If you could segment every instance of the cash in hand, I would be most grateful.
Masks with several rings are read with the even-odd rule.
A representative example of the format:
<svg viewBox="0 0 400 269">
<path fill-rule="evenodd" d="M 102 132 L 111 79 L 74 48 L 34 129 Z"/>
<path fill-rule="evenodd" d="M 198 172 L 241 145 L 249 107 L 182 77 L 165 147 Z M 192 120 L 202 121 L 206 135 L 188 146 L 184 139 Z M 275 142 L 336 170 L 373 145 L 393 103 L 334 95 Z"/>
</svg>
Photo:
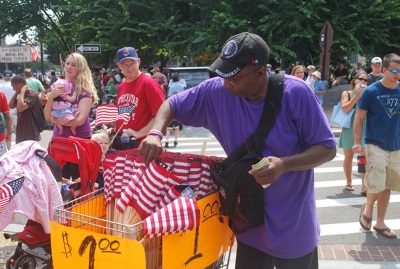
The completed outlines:
<svg viewBox="0 0 400 269">
<path fill-rule="evenodd" d="M 252 169 L 256 171 L 261 170 L 268 167 L 270 163 L 269 162 L 267 158 L 265 157 L 263 158 L 257 163 L 253 165 L 252 164 Z M 261 186 L 265 189 L 271 184 L 265 184 Z"/>
</svg>

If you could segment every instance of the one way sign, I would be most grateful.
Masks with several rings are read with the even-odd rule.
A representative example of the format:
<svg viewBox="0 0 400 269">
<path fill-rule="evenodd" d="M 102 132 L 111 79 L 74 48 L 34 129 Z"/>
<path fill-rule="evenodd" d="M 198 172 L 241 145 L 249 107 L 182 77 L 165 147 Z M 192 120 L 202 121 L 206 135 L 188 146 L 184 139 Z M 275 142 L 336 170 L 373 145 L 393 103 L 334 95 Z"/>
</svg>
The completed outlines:
<svg viewBox="0 0 400 269">
<path fill-rule="evenodd" d="M 92 44 L 76 44 L 75 46 L 75 50 L 76 52 L 87 53 L 99 53 L 101 52 L 101 48 L 100 45 Z"/>
</svg>

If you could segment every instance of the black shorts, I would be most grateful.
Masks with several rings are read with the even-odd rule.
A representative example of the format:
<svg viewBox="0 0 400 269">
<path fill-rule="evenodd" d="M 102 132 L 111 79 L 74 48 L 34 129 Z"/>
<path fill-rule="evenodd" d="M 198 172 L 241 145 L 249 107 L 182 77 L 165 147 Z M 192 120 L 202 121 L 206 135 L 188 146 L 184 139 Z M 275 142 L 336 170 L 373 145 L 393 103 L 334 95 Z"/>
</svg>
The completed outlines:
<svg viewBox="0 0 400 269">
<path fill-rule="evenodd" d="M 270 255 L 252 247 L 237 241 L 236 265 L 235 266 L 236 269 L 250 269 L 248 268 L 257 269 L 300 269 L 318 269 L 318 246 L 310 253 L 304 256 L 298 258 L 292 259 L 285 259 L 274 257 Z"/>
</svg>

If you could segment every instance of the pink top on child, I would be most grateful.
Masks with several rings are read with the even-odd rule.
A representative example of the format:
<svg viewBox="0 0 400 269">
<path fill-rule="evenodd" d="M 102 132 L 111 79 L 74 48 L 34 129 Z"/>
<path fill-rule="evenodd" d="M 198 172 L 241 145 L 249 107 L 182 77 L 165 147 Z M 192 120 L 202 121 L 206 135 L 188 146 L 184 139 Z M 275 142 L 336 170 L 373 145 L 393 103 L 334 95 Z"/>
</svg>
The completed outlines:
<svg viewBox="0 0 400 269">
<path fill-rule="evenodd" d="M 79 112 L 76 105 L 71 105 L 76 99 L 76 93 L 72 95 L 73 91 L 73 88 L 71 83 L 64 79 L 59 79 L 51 85 L 51 90 L 54 90 L 58 86 L 63 86 L 65 90 L 60 96 L 54 99 L 52 107 L 51 116 L 59 120 L 63 124 L 64 124 L 75 118 Z"/>
</svg>

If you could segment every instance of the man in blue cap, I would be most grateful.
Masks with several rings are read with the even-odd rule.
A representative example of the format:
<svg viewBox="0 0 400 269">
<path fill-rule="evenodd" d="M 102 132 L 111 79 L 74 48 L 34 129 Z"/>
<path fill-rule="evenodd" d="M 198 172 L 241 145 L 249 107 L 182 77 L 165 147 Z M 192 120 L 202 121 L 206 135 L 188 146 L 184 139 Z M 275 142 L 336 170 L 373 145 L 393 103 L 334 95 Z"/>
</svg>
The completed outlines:
<svg viewBox="0 0 400 269">
<path fill-rule="evenodd" d="M 121 83 L 118 89 L 116 101 L 119 114 L 126 113 L 131 114 L 129 121 L 124 125 L 120 131 L 127 129 L 127 134 L 131 137 L 135 137 L 138 141 L 138 143 L 145 138 L 151 127 L 154 121 L 154 118 L 159 108 L 164 100 L 164 97 L 161 88 L 155 80 L 140 71 L 140 59 L 137 54 L 136 50 L 132 47 L 125 47 L 118 50 L 117 56 L 119 69 L 121 70 L 125 77 L 125 81 Z M 116 122 L 116 130 L 119 130 L 124 121 L 120 120 Z"/>
</svg>

